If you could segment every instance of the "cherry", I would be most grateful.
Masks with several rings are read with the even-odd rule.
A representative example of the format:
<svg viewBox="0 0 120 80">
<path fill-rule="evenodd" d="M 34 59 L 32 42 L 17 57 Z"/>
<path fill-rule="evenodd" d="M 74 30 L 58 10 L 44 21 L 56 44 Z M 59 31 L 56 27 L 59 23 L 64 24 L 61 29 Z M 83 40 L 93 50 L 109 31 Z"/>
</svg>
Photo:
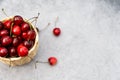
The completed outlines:
<svg viewBox="0 0 120 80">
<path fill-rule="evenodd" d="M 3 22 L 3 23 L 5 27 L 5 28 L 10 29 L 11 28 L 12 20 L 10 19 Z"/>
<path fill-rule="evenodd" d="M 19 25 L 22 23 L 23 23 L 23 18 L 21 16 L 17 15 L 15 16 L 14 16 L 13 20 L 14 24 Z"/>
<path fill-rule="evenodd" d="M 12 57 L 16 57 L 17 56 L 17 52 L 15 47 L 11 47 L 7 50 L 9 51 L 9 56 Z"/>
<path fill-rule="evenodd" d="M 4 26 L 4 25 L 0 20 L 0 31 Z"/>
<path fill-rule="evenodd" d="M 1 44 L 4 46 L 10 45 L 12 42 L 12 38 L 9 36 L 3 36 L 1 39 Z"/>
<path fill-rule="evenodd" d="M 7 56 L 8 52 L 9 51 L 5 48 L 4 47 L 0 47 L 0 57 L 4 57 Z"/>
<path fill-rule="evenodd" d="M 19 39 L 19 43 L 23 42 L 22 41 L 22 37 L 20 36 L 16 37 Z"/>
<path fill-rule="evenodd" d="M 22 34 L 22 38 L 25 39 L 27 39 L 27 32 L 23 32 Z"/>
<path fill-rule="evenodd" d="M 5 36 L 9 35 L 9 34 L 8 30 L 4 29 L 0 31 L 0 36 Z"/>
<path fill-rule="evenodd" d="M 21 29 L 23 32 L 29 30 L 30 28 L 29 24 L 25 22 L 21 25 Z"/>
<path fill-rule="evenodd" d="M 55 57 L 52 57 L 48 58 L 48 60 L 49 64 L 53 66 L 54 65 L 57 63 L 57 59 Z"/>
<path fill-rule="evenodd" d="M 19 42 L 19 38 L 15 37 L 13 37 L 13 41 L 12 42 L 13 46 L 18 46 L 20 41 Z"/>
<path fill-rule="evenodd" d="M 21 45 L 19 45 L 17 49 L 18 54 L 20 57 L 24 57 L 28 55 L 28 50 L 25 46 Z"/>
<path fill-rule="evenodd" d="M 36 34 L 34 30 L 29 30 L 27 33 L 27 39 L 30 40 L 34 40 L 36 36 Z"/>
<path fill-rule="evenodd" d="M 16 25 L 14 25 L 12 29 L 12 33 L 16 35 L 20 35 L 21 33 L 21 31 L 20 26 Z"/>
<path fill-rule="evenodd" d="M 61 32 L 60 28 L 55 28 L 53 29 L 53 33 L 55 36 L 59 36 Z"/>
<path fill-rule="evenodd" d="M 34 42 L 32 41 L 27 41 L 27 40 L 23 42 L 23 45 L 29 49 L 33 46 Z"/>
</svg>

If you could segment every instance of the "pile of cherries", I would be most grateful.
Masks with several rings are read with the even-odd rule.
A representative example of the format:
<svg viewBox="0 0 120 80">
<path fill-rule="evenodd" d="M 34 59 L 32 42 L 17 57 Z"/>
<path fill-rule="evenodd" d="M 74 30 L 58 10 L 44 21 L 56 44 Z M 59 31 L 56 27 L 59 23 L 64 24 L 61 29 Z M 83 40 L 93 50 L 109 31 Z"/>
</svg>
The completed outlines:
<svg viewBox="0 0 120 80">
<path fill-rule="evenodd" d="M 0 21 L 0 57 L 24 57 L 28 55 L 28 51 L 33 47 L 35 41 L 36 35 L 36 34 L 32 26 L 32 24 L 31 26 L 28 22 L 24 21 L 22 17 L 18 15 L 17 15 L 12 18 L 2 21 Z"/>
</svg>

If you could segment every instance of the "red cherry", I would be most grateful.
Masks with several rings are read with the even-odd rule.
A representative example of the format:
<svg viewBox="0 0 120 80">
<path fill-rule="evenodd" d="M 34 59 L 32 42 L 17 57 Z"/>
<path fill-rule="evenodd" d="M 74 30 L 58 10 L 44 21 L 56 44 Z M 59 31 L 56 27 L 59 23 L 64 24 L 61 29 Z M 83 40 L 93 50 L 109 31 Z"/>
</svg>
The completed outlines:
<svg viewBox="0 0 120 80">
<path fill-rule="evenodd" d="M 19 25 L 22 23 L 23 23 L 23 18 L 21 16 L 17 15 L 16 16 L 15 15 L 13 19 L 14 23 L 14 24 Z"/>
<path fill-rule="evenodd" d="M 4 46 L 10 45 L 12 42 L 12 38 L 9 36 L 3 36 L 1 39 L 1 44 Z"/>
<path fill-rule="evenodd" d="M 27 39 L 27 32 L 23 32 L 22 34 L 22 38 L 25 39 Z"/>
<path fill-rule="evenodd" d="M 30 29 L 30 27 L 28 23 L 24 22 L 21 26 L 21 30 L 24 32 Z"/>
<path fill-rule="evenodd" d="M 20 38 L 14 37 L 12 42 L 13 46 L 18 46 L 20 42 L 19 39 Z"/>
<path fill-rule="evenodd" d="M 27 41 L 27 40 L 23 42 L 23 45 L 29 49 L 33 46 L 34 42 L 32 41 Z"/>
<path fill-rule="evenodd" d="M 0 20 L 0 31 L 4 26 L 4 25 Z"/>
<path fill-rule="evenodd" d="M 10 19 L 11 20 L 7 20 L 3 22 L 3 23 L 5 27 L 5 28 L 10 29 L 11 28 L 12 20 Z"/>
<path fill-rule="evenodd" d="M 55 36 L 59 36 L 61 32 L 60 28 L 55 28 L 53 29 L 53 33 Z"/>
<path fill-rule="evenodd" d="M 12 33 L 16 35 L 20 35 L 21 34 L 21 30 L 19 26 L 18 25 L 14 25 L 12 29 Z"/>
<path fill-rule="evenodd" d="M 56 65 L 57 61 L 58 60 L 54 57 L 52 57 L 48 58 L 48 60 L 49 64 L 53 66 L 54 65 Z"/>
<path fill-rule="evenodd" d="M 17 49 L 18 54 L 20 57 L 24 57 L 28 55 L 28 50 L 25 46 L 19 45 Z"/>
<path fill-rule="evenodd" d="M 34 30 L 29 30 L 27 33 L 27 39 L 30 40 L 34 40 L 36 36 L 36 34 Z"/>
<path fill-rule="evenodd" d="M 8 51 L 9 51 L 9 55 L 10 57 L 14 57 L 18 56 L 17 53 L 16 48 L 14 47 L 10 47 Z"/>
<path fill-rule="evenodd" d="M 4 47 L 0 47 L 0 57 L 4 57 L 7 56 L 8 52 L 9 51 L 5 48 Z"/>
<path fill-rule="evenodd" d="M 0 31 L 0 36 L 5 36 L 9 35 L 9 34 L 8 30 L 4 29 Z"/>
</svg>

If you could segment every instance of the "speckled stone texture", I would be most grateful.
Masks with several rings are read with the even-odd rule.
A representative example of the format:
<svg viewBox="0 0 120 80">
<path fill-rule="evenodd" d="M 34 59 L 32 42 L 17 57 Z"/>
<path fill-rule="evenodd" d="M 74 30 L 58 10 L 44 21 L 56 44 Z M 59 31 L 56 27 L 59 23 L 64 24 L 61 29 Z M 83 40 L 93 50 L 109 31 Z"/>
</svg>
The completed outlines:
<svg viewBox="0 0 120 80">
<path fill-rule="evenodd" d="M 13 67 L 9 68 L 6 64 L 0 63 L 0 80 L 120 80 L 120 0 L 0 0 L 0 9 L 4 8 L 7 14 L 10 16 L 18 14 L 24 17 L 25 18 L 30 18 L 34 16 L 37 16 L 37 13 L 40 12 L 40 16 L 37 23 L 37 26 L 40 30 L 43 29 L 50 21 L 51 25 L 45 30 L 40 32 L 39 34 L 39 38 L 40 46 L 37 55 L 33 61 L 28 64 L 21 66 Z M 51 57 L 49 56 L 54 56 L 58 58 L 58 63 L 56 66 L 52 67 L 47 64 L 38 63 L 37 65 L 37 69 L 34 68 L 34 63 L 36 60 L 43 61 L 47 61 L 48 57 Z M 59 19 L 59 22 L 58 20 L 57 26 L 61 28 L 62 32 L 62 33 L 59 37 L 55 37 L 52 33 L 52 31 L 55 26 L 55 20 L 58 15 Z M 6 17 L 2 12 L 1 10 L 0 12 L 0 20 L 1 20 Z"/>
</svg>

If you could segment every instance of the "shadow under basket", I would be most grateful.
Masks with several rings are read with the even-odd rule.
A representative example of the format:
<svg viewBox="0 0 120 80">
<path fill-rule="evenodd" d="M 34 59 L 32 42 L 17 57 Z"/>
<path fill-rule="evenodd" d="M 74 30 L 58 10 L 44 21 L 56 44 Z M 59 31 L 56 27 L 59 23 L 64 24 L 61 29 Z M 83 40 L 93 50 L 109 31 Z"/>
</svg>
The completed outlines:
<svg viewBox="0 0 120 80">
<path fill-rule="evenodd" d="M 38 31 L 35 26 L 32 25 L 32 23 L 28 22 L 32 27 L 33 29 L 36 33 L 35 43 L 34 44 L 30 50 L 29 49 L 28 56 L 22 57 L 18 57 L 10 58 L 0 57 L 0 61 L 11 66 L 16 66 L 25 64 L 29 62 L 33 59 L 37 52 L 39 45 L 39 40 Z M 3 21 L 6 20 L 10 19 L 11 18 L 12 19 L 14 17 L 10 17 L 8 18 L 3 20 Z M 25 19 L 23 20 L 27 22 L 27 20 Z"/>
</svg>

